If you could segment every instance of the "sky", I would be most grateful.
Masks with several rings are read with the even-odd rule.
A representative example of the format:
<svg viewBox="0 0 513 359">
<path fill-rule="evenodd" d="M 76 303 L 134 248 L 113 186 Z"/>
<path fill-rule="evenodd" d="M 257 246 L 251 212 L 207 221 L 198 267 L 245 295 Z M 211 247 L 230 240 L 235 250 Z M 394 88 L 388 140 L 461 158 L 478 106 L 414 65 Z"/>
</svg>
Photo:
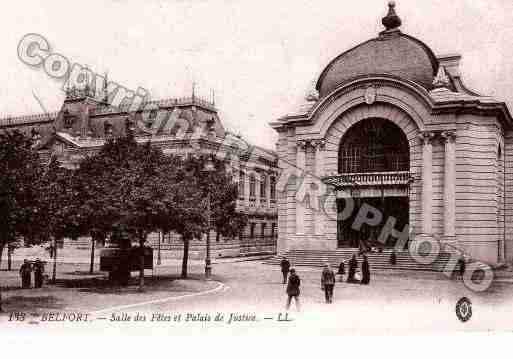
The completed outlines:
<svg viewBox="0 0 513 359">
<path fill-rule="evenodd" d="M 258 1 L 236 0 L 99 0 L 75 1 L 43 0 L 19 0 L 9 2 L 0 15 L 3 31 L 0 35 L 0 45 L 3 50 L 0 56 L 0 115 L 4 116 L 42 112 L 41 106 L 34 97 L 34 92 L 48 111 L 59 110 L 63 99 L 62 82 L 49 78 L 42 68 L 32 68 L 22 63 L 17 56 L 18 43 L 26 33 L 39 33 L 48 40 L 52 51 L 62 54 L 72 62 L 86 65 L 99 74 L 108 71 L 109 79 L 134 90 L 139 86 L 147 89 L 153 99 L 191 96 L 192 82 L 196 82 L 196 93 L 208 99 L 214 89 L 216 105 L 225 127 L 242 135 L 254 144 L 273 149 L 278 136 L 269 124 L 301 103 L 323 69 L 334 57 L 353 46 L 375 36 L 382 30 L 381 19 L 387 12 L 387 0 L 326 0 L 308 1 L 304 0 Z M 426 1 L 396 0 L 396 10 L 403 23 L 401 30 L 422 40 L 437 54 L 458 53 L 463 56 L 461 66 L 464 82 L 471 88 L 513 105 L 513 2 L 509 0 L 476 0 Z"/>
</svg>

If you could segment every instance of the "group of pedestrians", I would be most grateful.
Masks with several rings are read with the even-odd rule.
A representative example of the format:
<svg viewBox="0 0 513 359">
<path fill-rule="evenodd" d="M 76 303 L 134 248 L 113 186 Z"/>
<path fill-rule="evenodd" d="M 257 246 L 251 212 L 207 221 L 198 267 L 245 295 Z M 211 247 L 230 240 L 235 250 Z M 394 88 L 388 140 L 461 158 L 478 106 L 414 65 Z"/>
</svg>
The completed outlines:
<svg viewBox="0 0 513 359">
<path fill-rule="evenodd" d="M 294 268 L 291 268 L 291 265 L 287 258 L 283 257 L 280 263 L 281 270 L 283 278 L 283 284 L 287 284 L 286 289 L 287 296 L 286 309 L 289 310 L 293 298 L 294 300 L 298 311 L 300 308 L 300 303 L 299 298 L 301 281 Z M 370 267 L 367 256 L 364 253 L 361 268 L 361 280 L 357 279 L 356 275 L 358 267 L 358 262 L 354 254 L 348 262 L 348 274 L 346 280 L 349 283 L 359 283 L 364 285 L 368 285 L 370 281 Z M 329 263 L 326 263 L 321 274 L 321 288 L 325 295 L 325 303 L 333 303 L 333 295 L 336 279 L 336 275 Z M 339 275 L 340 281 L 343 281 L 343 277 L 345 274 L 345 263 L 341 262 L 339 266 L 337 274 Z"/>
<path fill-rule="evenodd" d="M 363 260 L 361 266 L 361 279 L 356 279 L 356 275 L 358 267 L 358 262 L 354 253 L 349 261 L 348 266 L 349 267 L 348 271 L 348 275 L 346 281 L 349 283 L 358 283 L 366 285 L 370 283 L 370 267 L 367 256 L 363 253 Z M 342 275 L 345 273 L 340 273 L 338 274 Z"/>
<path fill-rule="evenodd" d="M 40 288 L 43 286 L 44 276 L 44 263 L 39 259 L 37 259 L 32 263 L 26 259 L 25 259 L 23 263 L 20 267 L 19 271 L 21 279 L 22 288 L 26 289 L 27 288 L 31 288 L 32 276 L 32 271 L 34 274 L 34 288 Z"/>
</svg>

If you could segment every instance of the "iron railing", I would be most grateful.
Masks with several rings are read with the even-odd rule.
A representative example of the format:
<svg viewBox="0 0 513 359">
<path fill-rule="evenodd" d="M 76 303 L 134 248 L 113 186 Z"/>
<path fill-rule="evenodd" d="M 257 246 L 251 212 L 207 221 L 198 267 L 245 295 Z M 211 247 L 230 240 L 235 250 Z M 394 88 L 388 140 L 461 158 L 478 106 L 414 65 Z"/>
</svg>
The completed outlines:
<svg viewBox="0 0 513 359">
<path fill-rule="evenodd" d="M 393 172 L 379 172 L 357 173 L 344 173 L 322 177 L 322 181 L 327 184 L 338 188 L 341 187 L 352 187 L 375 186 L 407 185 L 412 182 L 413 178 L 409 171 L 395 171 Z"/>
</svg>

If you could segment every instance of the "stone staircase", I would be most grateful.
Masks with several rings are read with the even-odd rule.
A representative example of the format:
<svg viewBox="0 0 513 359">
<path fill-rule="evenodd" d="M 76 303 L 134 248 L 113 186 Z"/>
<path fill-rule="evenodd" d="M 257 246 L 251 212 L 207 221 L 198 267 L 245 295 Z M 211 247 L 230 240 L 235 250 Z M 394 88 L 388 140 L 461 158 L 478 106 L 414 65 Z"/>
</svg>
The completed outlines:
<svg viewBox="0 0 513 359">
<path fill-rule="evenodd" d="M 271 258 L 264 263 L 274 265 L 278 265 L 284 255 L 290 261 L 292 266 L 322 267 L 327 261 L 333 268 L 337 268 L 341 261 L 346 262 L 346 274 L 347 272 L 347 263 L 353 254 L 357 254 L 357 250 L 353 248 L 344 248 L 333 250 L 291 250 Z M 431 264 L 423 264 L 416 261 L 411 257 L 409 251 L 396 252 L 396 265 L 390 264 L 390 256 L 393 250 L 385 250 L 382 252 L 373 252 L 367 253 L 368 260 L 372 269 L 385 269 L 406 270 L 429 271 L 443 271 L 451 257 L 450 253 L 440 253 L 437 259 Z M 361 263 L 362 257 L 357 256 L 358 263 Z"/>
</svg>

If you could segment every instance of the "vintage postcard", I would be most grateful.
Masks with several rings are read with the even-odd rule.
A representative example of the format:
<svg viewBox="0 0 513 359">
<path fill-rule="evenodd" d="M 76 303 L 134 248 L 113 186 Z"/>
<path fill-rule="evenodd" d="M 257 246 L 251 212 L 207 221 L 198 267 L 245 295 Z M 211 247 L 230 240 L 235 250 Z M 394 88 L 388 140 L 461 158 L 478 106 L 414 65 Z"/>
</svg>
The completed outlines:
<svg viewBox="0 0 513 359">
<path fill-rule="evenodd" d="M 261 334 L 368 335 L 455 332 L 509 332 L 513 327 L 513 84 L 513 3 L 501 0 L 413 1 L 402 0 L 326 1 L 132 0 L 48 1 L 13 1 L 2 14 L 0 132 L 0 333 L 134 334 L 154 333 L 192 336 Z"/>
</svg>

